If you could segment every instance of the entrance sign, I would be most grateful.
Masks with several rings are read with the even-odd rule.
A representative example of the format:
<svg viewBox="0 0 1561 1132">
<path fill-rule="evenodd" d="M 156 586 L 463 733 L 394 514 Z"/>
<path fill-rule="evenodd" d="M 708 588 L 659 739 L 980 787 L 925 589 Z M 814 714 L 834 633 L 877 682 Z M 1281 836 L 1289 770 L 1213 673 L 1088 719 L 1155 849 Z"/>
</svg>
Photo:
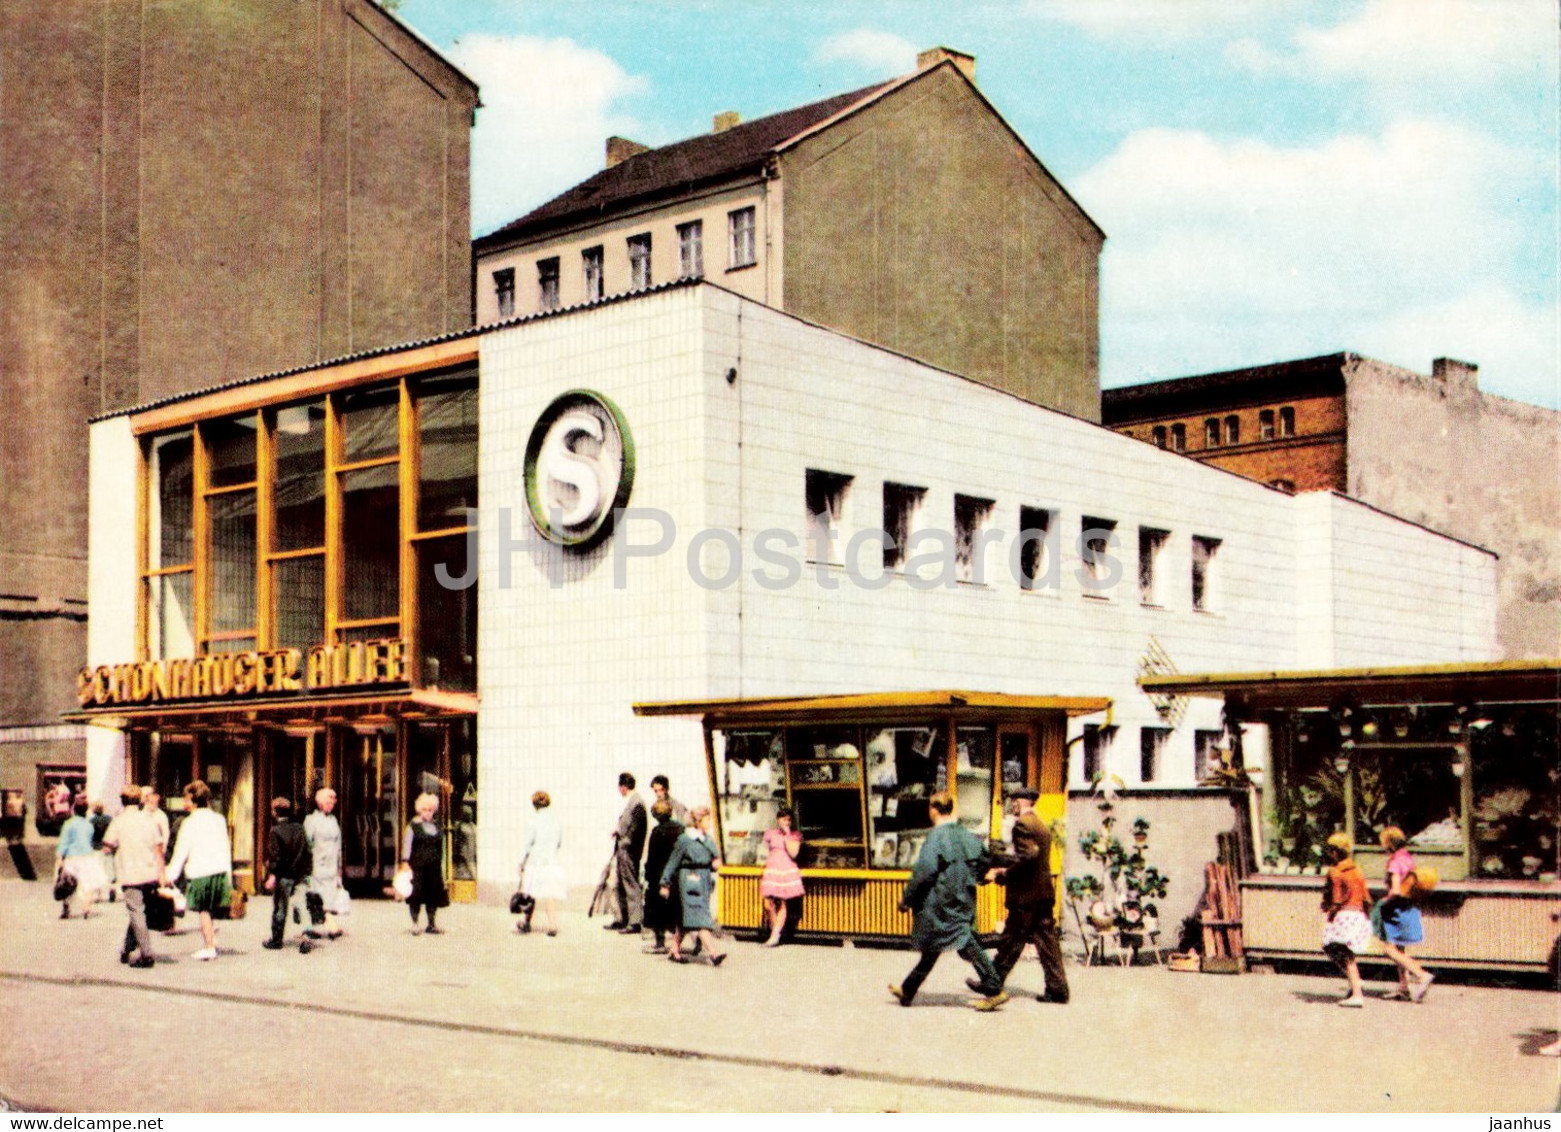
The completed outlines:
<svg viewBox="0 0 1561 1132">
<path fill-rule="evenodd" d="M 613 512 L 626 504 L 632 488 L 635 466 L 634 448 L 628 426 L 617 406 L 604 395 L 584 389 L 568 391 L 550 403 L 533 428 L 526 451 L 524 470 L 526 498 L 532 523 L 543 537 L 564 547 L 586 548 L 609 532 Z"/>
<path fill-rule="evenodd" d="M 286 649 L 218 654 L 200 657 L 156 660 L 81 668 L 77 678 L 77 699 L 83 707 L 196 699 L 211 700 L 406 682 L 408 665 L 406 641 L 398 637 L 336 645 L 315 645 L 308 650 Z"/>
</svg>

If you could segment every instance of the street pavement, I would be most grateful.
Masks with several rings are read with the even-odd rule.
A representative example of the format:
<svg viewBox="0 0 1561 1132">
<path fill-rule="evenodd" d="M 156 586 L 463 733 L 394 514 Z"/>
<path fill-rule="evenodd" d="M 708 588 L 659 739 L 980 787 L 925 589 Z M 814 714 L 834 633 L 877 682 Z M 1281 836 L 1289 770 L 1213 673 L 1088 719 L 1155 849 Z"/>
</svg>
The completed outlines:
<svg viewBox="0 0 1561 1132">
<path fill-rule="evenodd" d="M 74 1112 L 611 1111 L 1537 1112 L 1557 1108 L 1558 1061 L 1534 1055 L 1560 1025 L 1561 998 L 1541 990 L 1439 981 L 1421 1006 L 1380 1000 L 1388 983 L 1369 983 L 1365 1010 L 1338 1009 L 1342 978 L 1304 974 L 1196 975 L 1155 966 L 1070 968 L 1071 1005 L 1039 1004 L 1040 968 L 1030 955 L 1009 980 L 1014 999 L 992 1015 L 970 1010 L 963 962 L 945 955 L 913 1008 L 900 1008 L 887 994 L 914 962 L 909 950 L 807 944 L 768 950 L 737 939 L 724 966 L 675 965 L 574 911 L 564 913 L 559 937 L 519 936 L 502 908 L 461 905 L 440 914 L 441 936 L 412 935 L 402 905 L 358 901 L 344 937 L 301 955 L 292 924 L 286 951 L 263 951 L 271 902 L 255 898 L 245 920 L 221 924 L 217 962 L 192 960 L 201 942 L 193 923 L 154 939 L 160 961 L 148 971 L 116 962 L 126 918 L 121 904 L 100 904 L 90 920 L 59 920 L 46 884 L 0 880 L 0 1098 L 22 1109 Z"/>
</svg>

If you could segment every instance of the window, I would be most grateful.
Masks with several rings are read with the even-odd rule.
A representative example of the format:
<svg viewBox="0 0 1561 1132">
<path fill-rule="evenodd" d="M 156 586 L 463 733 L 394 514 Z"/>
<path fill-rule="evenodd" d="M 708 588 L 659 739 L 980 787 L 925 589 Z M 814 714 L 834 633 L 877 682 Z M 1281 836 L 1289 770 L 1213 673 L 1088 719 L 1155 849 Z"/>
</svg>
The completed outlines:
<svg viewBox="0 0 1561 1132">
<path fill-rule="evenodd" d="M 1221 546 L 1221 540 L 1202 536 L 1192 536 L 1192 568 L 1191 573 L 1192 603 L 1194 610 L 1207 611 L 1214 607 L 1214 587 L 1213 564 Z"/>
<path fill-rule="evenodd" d="M 1169 532 L 1140 526 L 1139 533 L 1138 575 L 1141 601 L 1146 605 L 1161 605 L 1158 593 L 1158 565 L 1160 557 L 1169 539 Z"/>
<path fill-rule="evenodd" d="M 986 582 L 985 551 L 982 535 L 995 501 L 956 494 L 954 500 L 955 542 L 955 568 L 957 581 L 982 584 Z"/>
<path fill-rule="evenodd" d="M 1259 412 L 1259 440 L 1273 440 L 1275 436 L 1275 412 L 1270 409 L 1264 409 Z"/>
<path fill-rule="evenodd" d="M 754 207 L 750 206 L 729 213 L 729 268 L 738 268 L 750 266 L 756 263 L 756 213 Z"/>
<path fill-rule="evenodd" d="M 842 561 L 841 530 L 845 503 L 853 478 L 847 475 L 807 468 L 805 475 L 805 502 L 807 515 L 808 549 L 810 561 L 838 563 Z"/>
<path fill-rule="evenodd" d="M 582 267 L 585 291 L 585 300 L 589 302 L 599 300 L 604 296 L 603 247 L 599 245 L 582 251 Z"/>
<path fill-rule="evenodd" d="M 147 571 L 143 590 L 147 601 L 147 657 L 157 659 L 194 656 L 195 652 L 194 569 L 194 527 L 193 432 L 188 429 L 156 438 L 150 444 L 147 463 L 148 476 Z"/>
<path fill-rule="evenodd" d="M 1237 415 L 1232 414 L 1225 417 L 1224 424 L 1225 434 L 1224 441 L 1226 445 L 1236 445 L 1240 443 L 1240 421 Z"/>
<path fill-rule="evenodd" d="M 560 268 L 560 261 L 558 257 L 550 257 L 537 261 L 539 304 L 539 309 L 545 311 L 556 310 L 560 304 L 559 282 Z"/>
<path fill-rule="evenodd" d="M 1295 435 L 1295 411 L 1293 407 L 1286 406 L 1279 409 L 1278 424 L 1278 436 L 1283 437 L 1291 437 Z"/>
<path fill-rule="evenodd" d="M 1167 448 L 1168 438 L 1167 430 L 1165 426 L 1158 425 L 1153 427 L 1152 432 L 1152 440 L 1155 447 L 1162 449 Z"/>
<path fill-rule="evenodd" d="M 702 251 L 702 221 L 694 221 L 677 226 L 679 246 L 680 278 L 702 278 L 704 274 Z"/>
<path fill-rule="evenodd" d="M 1270 481 L 1269 486 L 1289 494 L 1295 494 L 1295 486 L 1294 481 L 1282 478 Z"/>
<path fill-rule="evenodd" d="M 630 285 L 632 290 L 640 290 L 650 287 L 652 282 L 651 263 L 651 255 L 652 241 L 649 232 L 627 238 L 627 247 L 630 266 Z"/>
<path fill-rule="evenodd" d="M 1056 586 L 1057 580 L 1055 576 L 1058 566 L 1054 548 L 1050 545 L 1053 528 L 1053 512 L 1044 509 L 1021 507 L 1019 513 L 1020 530 L 1019 557 L 1019 577 L 1021 589 L 1029 591 Z"/>
<path fill-rule="evenodd" d="M 1115 537 L 1116 521 L 1087 515 L 1082 517 L 1079 547 L 1083 572 L 1079 579 L 1085 588 L 1086 596 L 1101 598 L 1108 596 L 1105 592 L 1117 579 L 1116 566 L 1109 550 Z"/>
<path fill-rule="evenodd" d="M 1223 730 L 1213 729 L 1199 729 L 1194 732 L 1194 739 L 1197 779 L 1200 783 L 1218 782 L 1221 774 L 1225 769 L 1225 758 L 1227 753 L 1221 744 L 1224 734 Z"/>
<path fill-rule="evenodd" d="M 1083 778 L 1086 783 L 1092 784 L 1102 778 L 1108 771 L 1109 752 L 1115 732 L 1115 727 L 1087 723 L 1083 728 L 1082 751 L 1083 764 L 1082 769 Z"/>
<path fill-rule="evenodd" d="M 926 489 L 887 482 L 883 484 L 883 530 L 892 544 L 886 541 L 883 548 L 883 569 L 894 570 L 903 566 L 907 556 L 907 545 L 914 529 L 915 519 L 924 501 Z"/>
<path fill-rule="evenodd" d="M 1186 425 L 1182 423 L 1176 423 L 1171 426 L 1170 433 L 1170 447 L 1172 451 L 1181 452 L 1186 451 Z"/>
<path fill-rule="evenodd" d="M 515 313 L 515 270 L 511 268 L 504 268 L 493 271 L 493 280 L 497 304 L 497 313 L 499 318 L 513 317 Z"/>
<path fill-rule="evenodd" d="M 1204 423 L 1204 447 L 1209 448 L 1218 447 L 1220 443 L 1220 424 L 1216 418 L 1207 418 Z"/>
<path fill-rule="evenodd" d="M 1171 733 L 1170 728 L 1154 727 L 1142 727 L 1140 734 L 1140 782 L 1147 784 L 1157 781 L 1162 771 L 1162 755 Z"/>
</svg>

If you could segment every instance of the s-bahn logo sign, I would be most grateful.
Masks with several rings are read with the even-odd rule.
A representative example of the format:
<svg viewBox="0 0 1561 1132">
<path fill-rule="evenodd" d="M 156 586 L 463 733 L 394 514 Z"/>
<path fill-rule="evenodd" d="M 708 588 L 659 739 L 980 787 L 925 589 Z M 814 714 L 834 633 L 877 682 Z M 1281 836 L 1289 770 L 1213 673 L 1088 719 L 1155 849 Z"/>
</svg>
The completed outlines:
<svg viewBox="0 0 1561 1132">
<path fill-rule="evenodd" d="M 533 525 L 544 538 L 566 547 L 586 548 L 609 533 L 613 512 L 626 504 L 632 488 L 635 466 L 634 447 L 628 426 L 617 406 L 604 395 L 584 389 L 570 391 L 553 400 L 532 429 L 525 456 L 524 476 L 527 505 Z"/>
</svg>

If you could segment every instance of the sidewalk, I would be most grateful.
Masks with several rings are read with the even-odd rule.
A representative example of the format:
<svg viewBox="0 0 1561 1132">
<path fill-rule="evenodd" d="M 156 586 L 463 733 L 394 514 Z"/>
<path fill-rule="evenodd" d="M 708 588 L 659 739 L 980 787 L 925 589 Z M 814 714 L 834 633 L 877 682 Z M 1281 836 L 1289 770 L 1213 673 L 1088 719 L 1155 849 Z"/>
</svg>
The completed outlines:
<svg viewBox="0 0 1561 1132">
<path fill-rule="evenodd" d="M 133 971 L 115 962 L 126 916 L 120 904 L 99 905 L 90 921 L 60 921 L 45 884 L 0 883 L 0 1005 L 10 1035 L 0 1051 L 0 1096 L 28 1108 L 95 1110 L 149 1107 L 168 1111 L 622 1109 L 680 1110 L 823 1109 L 1318 1111 L 1549 1111 L 1557 1105 L 1558 1062 L 1531 1055 L 1560 1023 L 1561 999 L 1542 991 L 1437 984 L 1421 1007 L 1378 1000 L 1386 984 L 1369 984 L 1365 1010 L 1337 1009 L 1343 979 L 1294 975 L 1206 976 L 1150 968 L 1069 968 L 1074 1002 L 1064 1008 L 1035 1002 L 1040 967 L 1026 960 L 1009 980 L 1015 999 L 994 1015 L 967 1008 L 966 965 L 946 955 L 912 1010 L 893 1004 L 884 986 L 899 981 L 915 959 L 911 951 L 802 945 L 770 950 L 734 940 L 725 966 L 673 965 L 577 914 L 565 914 L 560 937 L 517 936 L 502 908 L 455 906 L 441 914 L 442 936 L 412 936 L 401 905 L 359 901 L 345 937 L 301 956 L 291 924 L 287 951 L 264 951 L 271 902 L 254 899 L 247 920 L 220 925 L 218 962 L 196 963 L 197 930 L 153 938 L 161 961 L 152 970 Z M 126 1099 L 145 1080 L 165 1082 L 144 1105 Z"/>
</svg>

